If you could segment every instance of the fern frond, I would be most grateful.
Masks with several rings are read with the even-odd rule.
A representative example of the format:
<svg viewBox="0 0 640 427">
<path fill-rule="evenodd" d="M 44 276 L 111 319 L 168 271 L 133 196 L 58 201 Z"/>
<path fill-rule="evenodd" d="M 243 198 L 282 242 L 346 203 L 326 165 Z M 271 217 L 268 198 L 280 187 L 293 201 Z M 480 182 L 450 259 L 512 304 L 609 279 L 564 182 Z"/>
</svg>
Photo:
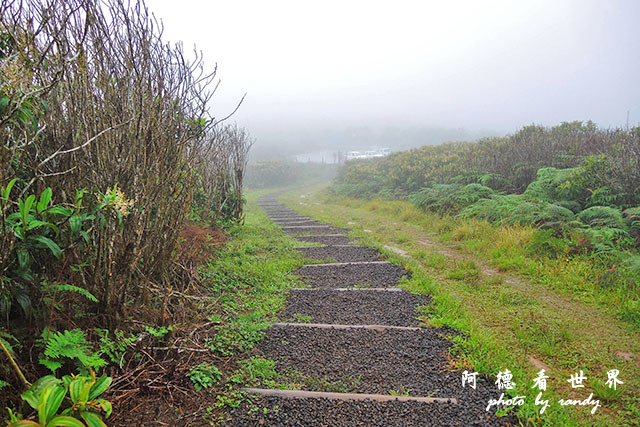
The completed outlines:
<svg viewBox="0 0 640 427">
<path fill-rule="evenodd" d="M 92 302 L 97 303 L 98 299 L 91 293 L 87 290 L 83 288 L 74 285 L 68 284 L 58 284 L 58 291 L 67 292 L 74 292 L 79 294 L 83 296 Z"/>
<path fill-rule="evenodd" d="M 107 364 L 98 354 L 93 351 L 90 344 L 86 339 L 83 331 L 79 329 L 75 329 L 62 332 L 52 332 L 46 344 L 44 356 L 39 362 L 53 371 L 61 367 L 64 362 L 60 359 L 65 359 L 77 360 L 84 368 L 98 368 Z"/>
</svg>

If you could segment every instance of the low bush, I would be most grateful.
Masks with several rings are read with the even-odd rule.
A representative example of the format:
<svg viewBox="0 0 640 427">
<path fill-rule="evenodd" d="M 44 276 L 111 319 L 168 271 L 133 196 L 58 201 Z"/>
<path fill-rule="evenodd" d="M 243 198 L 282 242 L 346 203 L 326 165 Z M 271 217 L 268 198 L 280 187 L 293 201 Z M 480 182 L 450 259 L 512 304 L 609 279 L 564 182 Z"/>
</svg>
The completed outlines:
<svg viewBox="0 0 640 427">
<path fill-rule="evenodd" d="M 581 211 L 578 215 L 578 219 L 588 226 L 595 228 L 614 228 L 622 230 L 626 230 L 626 225 L 622 217 L 622 212 L 618 209 L 610 207 L 600 206 L 594 206 Z"/>
<path fill-rule="evenodd" d="M 481 199 L 485 199 L 494 194 L 493 190 L 486 186 L 475 183 L 466 185 L 456 184 L 436 184 L 429 188 L 425 188 L 409 196 L 410 201 L 421 209 L 441 213 L 457 214 L 463 209 Z"/>
</svg>

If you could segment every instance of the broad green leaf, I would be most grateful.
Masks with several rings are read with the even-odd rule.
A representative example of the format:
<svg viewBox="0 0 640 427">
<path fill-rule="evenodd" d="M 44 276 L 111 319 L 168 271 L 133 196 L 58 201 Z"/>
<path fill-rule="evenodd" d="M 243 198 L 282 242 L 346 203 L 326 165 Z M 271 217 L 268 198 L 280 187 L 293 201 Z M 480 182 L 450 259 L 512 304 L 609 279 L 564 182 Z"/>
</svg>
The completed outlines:
<svg viewBox="0 0 640 427">
<path fill-rule="evenodd" d="M 66 388 L 59 385 L 57 385 L 53 390 L 50 395 L 47 402 L 46 409 L 46 417 L 47 423 L 56 415 L 61 404 L 67 392 Z"/>
<path fill-rule="evenodd" d="M 57 227 L 53 224 L 52 223 L 39 220 L 31 220 L 28 227 L 27 226 L 26 231 L 32 230 L 35 229 L 42 227 L 47 227 L 57 233 L 59 231 L 58 227 Z"/>
<path fill-rule="evenodd" d="M 79 402 L 81 390 L 83 385 L 83 381 L 81 378 L 77 378 L 72 381 L 69 385 L 69 391 L 71 400 L 75 405 L 78 401 Z"/>
<path fill-rule="evenodd" d="M 54 386 L 47 386 L 42 392 L 39 397 L 37 410 L 38 414 L 38 419 L 40 423 L 45 427 L 47 423 L 47 404 L 50 396 L 54 390 Z"/>
<path fill-rule="evenodd" d="M 38 398 L 36 394 L 31 390 L 27 390 L 21 394 L 21 398 L 29 404 L 33 409 L 37 409 L 38 405 Z"/>
<path fill-rule="evenodd" d="M 23 240 L 26 238 L 25 232 L 22 227 L 15 227 L 13 230 L 14 234 L 18 239 Z"/>
<path fill-rule="evenodd" d="M 92 412 L 84 411 L 80 413 L 83 419 L 84 419 L 87 424 L 88 427 L 107 427 L 105 423 L 102 420 L 100 416 Z"/>
<path fill-rule="evenodd" d="M 79 234 L 83 237 L 86 243 L 88 244 L 90 240 L 90 237 L 88 233 L 83 230 L 81 230 Z"/>
<path fill-rule="evenodd" d="M 53 375 L 49 375 L 42 377 L 38 380 L 31 386 L 31 390 L 38 394 L 42 392 L 45 388 L 60 384 L 60 380 Z"/>
<path fill-rule="evenodd" d="M 9 97 L 5 96 L 1 96 L 3 97 L 0 97 L 0 109 L 2 109 L 6 108 L 9 103 L 10 100 Z"/>
<path fill-rule="evenodd" d="M 72 209 L 61 206 L 52 206 L 47 212 L 51 215 L 68 216 L 72 215 L 73 211 Z"/>
<path fill-rule="evenodd" d="M 101 398 L 98 402 L 101 407 L 105 412 L 105 418 L 109 418 L 112 412 L 112 405 L 109 401 L 102 399 Z"/>
<path fill-rule="evenodd" d="M 18 248 L 20 249 L 16 249 L 16 253 L 18 260 L 20 269 L 26 269 L 28 266 L 30 261 L 30 257 L 29 253 L 26 249 Z"/>
<path fill-rule="evenodd" d="M 95 382 L 96 381 L 92 380 L 84 383 L 80 392 L 80 400 L 83 402 L 88 402 L 89 400 L 89 394 L 92 387 Z"/>
<path fill-rule="evenodd" d="M 38 235 L 40 236 L 30 236 L 29 238 L 33 240 L 35 240 L 41 243 L 51 250 L 51 251 L 55 257 L 59 259 L 61 258 L 62 252 L 59 246 L 53 241 L 49 238 L 44 236 Z"/>
<path fill-rule="evenodd" d="M 73 380 L 73 379 L 70 375 L 66 375 L 62 377 L 62 379 L 63 383 L 68 390 L 70 384 Z"/>
<path fill-rule="evenodd" d="M 69 220 L 70 228 L 72 232 L 73 233 L 77 233 L 80 231 L 82 227 L 83 219 L 81 215 L 74 215 L 69 218 Z"/>
<path fill-rule="evenodd" d="M 14 212 L 16 213 L 13 213 L 8 216 L 7 215 L 7 220 L 12 221 L 20 220 L 21 218 L 21 216 L 19 212 Z"/>
<path fill-rule="evenodd" d="M 57 416 L 50 421 L 47 425 L 47 427 L 85 427 L 85 424 L 75 418 L 68 416 Z"/>
<path fill-rule="evenodd" d="M 26 294 L 19 294 L 16 296 L 16 300 L 22 309 L 26 317 L 27 316 L 28 316 L 30 311 L 31 305 L 31 301 L 28 295 Z"/>
<path fill-rule="evenodd" d="M 31 427 L 36 426 L 41 427 L 41 425 L 33 421 L 27 420 L 22 420 L 15 422 L 8 425 L 7 427 Z"/>
<path fill-rule="evenodd" d="M 52 196 L 52 190 L 49 186 L 43 192 L 40 197 L 40 199 L 37 204 L 37 209 L 38 213 L 42 213 L 48 206 L 51 200 Z"/>
<path fill-rule="evenodd" d="M 4 199 L 8 199 L 13 186 L 14 186 L 17 181 L 17 178 L 13 178 L 7 185 L 8 186 L 4 188 L 2 192 L 2 196 Z"/>
<path fill-rule="evenodd" d="M 94 400 L 99 396 L 109 387 L 112 382 L 112 378 L 104 375 L 98 378 L 91 388 L 88 400 Z"/>
<path fill-rule="evenodd" d="M 26 228 L 29 222 L 29 214 L 33 205 L 35 201 L 35 195 L 29 195 L 25 201 L 23 205 L 20 206 L 21 216 L 22 216 L 23 224 Z"/>
</svg>

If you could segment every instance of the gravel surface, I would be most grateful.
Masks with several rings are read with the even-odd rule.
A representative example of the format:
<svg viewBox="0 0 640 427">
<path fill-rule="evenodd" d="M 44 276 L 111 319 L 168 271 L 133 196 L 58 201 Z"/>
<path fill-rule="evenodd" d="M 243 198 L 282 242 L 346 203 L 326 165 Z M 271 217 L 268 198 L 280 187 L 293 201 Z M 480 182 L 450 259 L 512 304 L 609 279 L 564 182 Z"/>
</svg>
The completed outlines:
<svg viewBox="0 0 640 427">
<path fill-rule="evenodd" d="M 398 285 L 400 278 L 409 275 L 404 268 L 392 263 L 382 263 L 380 264 L 350 264 L 333 266 L 329 265 L 325 266 L 305 266 L 301 267 L 297 270 L 297 274 L 301 276 L 310 287 L 325 288 L 339 288 L 356 286 L 365 287 L 390 287 Z"/>
<path fill-rule="evenodd" d="M 274 397 L 263 397 L 256 400 L 255 405 L 259 410 L 249 414 L 250 408 L 246 403 L 231 412 L 232 421 L 224 425 L 233 426 L 253 426 L 257 425 L 274 426 L 312 426 L 333 427 L 362 426 L 390 427 L 413 426 L 500 426 L 517 425 L 514 417 L 498 418 L 486 412 L 482 412 L 462 404 L 400 402 L 340 401 L 321 399 L 286 399 Z M 263 413 L 266 407 L 267 413 Z"/>
<path fill-rule="evenodd" d="M 354 242 L 355 240 L 343 235 L 338 236 L 308 235 L 302 235 L 294 237 L 297 239 L 304 242 L 325 244 L 326 245 L 331 245 L 348 244 Z"/>
<path fill-rule="evenodd" d="M 331 258 L 337 262 L 352 262 L 375 261 L 381 260 L 380 254 L 377 250 L 364 246 L 352 246 L 331 246 L 311 247 L 297 248 L 305 257 L 320 260 Z"/>
<path fill-rule="evenodd" d="M 311 323 L 366 325 L 418 326 L 420 322 L 417 317 L 416 307 L 429 304 L 431 300 L 429 297 L 401 292 L 359 291 L 339 291 L 324 289 L 290 291 L 285 310 L 279 314 L 280 319 L 286 319 L 286 321 L 296 321 L 295 315 L 311 316 Z"/>
<path fill-rule="evenodd" d="M 300 220 L 295 220 L 291 221 L 274 221 L 276 224 L 282 227 L 295 226 L 308 226 L 327 225 L 314 220 L 298 221 Z"/>
<path fill-rule="evenodd" d="M 258 348 L 263 355 L 276 361 L 279 370 L 289 368 L 297 370 L 309 376 L 326 379 L 333 382 L 345 379 L 350 376 L 361 377 L 359 384 L 350 392 L 388 394 L 390 390 L 404 390 L 415 396 L 426 396 L 436 392 L 432 397 L 460 397 L 459 376 L 453 377 L 446 372 L 448 364 L 444 354 L 450 347 L 449 342 L 442 338 L 437 329 L 427 328 L 419 330 L 393 330 L 389 329 L 381 331 L 358 329 L 330 329 L 299 327 L 274 327 L 264 332 L 265 336 L 258 344 Z"/>
<path fill-rule="evenodd" d="M 348 230 L 340 228 L 329 227 L 307 226 L 291 227 L 293 226 L 284 226 L 283 229 L 286 232 L 292 234 L 329 234 L 347 234 Z M 326 225 L 325 223 L 320 225 Z"/>
<path fill-rule="evenodd" d="M 392 330 L 377 331 L 356 329 L 346 330 L 294 327 L 275 327 L 266 331 L 264 338 L 257 347 L 263 355 L 276 361 L 279 370 L 290 368 L 301 372 L 306 375 L 334 382 L 351 377 L 361 378 L 350 392 L 389 394 L 391 390 L 406 392 L 410 395 L 457 398 L 460 412 L 465 412 L 466 421 L 481 420 L 487 415 L 485 409 L 489 399 L 499 397 L 500 393 L 489 379 L 479 378 L 476 390 L 461 385 L 461 373 L 448 371 L 448 361 L 445 355 L 451 344 L 442 337 L 438 329 L 426 328 L 416 331 Z M 394 406 L 402 406 L 397 401 Z"/>
<path fill-rule="evenodd" d="M 274 211 L 268 210 L 264 210 L 267 215 L 267 216 L 276 218 L 281 217 L 289 216 L 293 217 L 297 217 L 299 214 L 292 210 L 272 210 Z"/>
</svg>

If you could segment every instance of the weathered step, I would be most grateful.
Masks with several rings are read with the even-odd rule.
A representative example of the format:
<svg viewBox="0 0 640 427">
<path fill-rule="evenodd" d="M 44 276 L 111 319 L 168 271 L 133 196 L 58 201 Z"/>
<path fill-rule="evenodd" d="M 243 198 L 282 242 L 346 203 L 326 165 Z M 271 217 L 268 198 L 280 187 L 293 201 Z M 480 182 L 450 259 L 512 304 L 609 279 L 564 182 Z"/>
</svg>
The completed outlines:
<svg viewBox="0 0 640 427">
<path fill-rule="evenodd" d="M 272 324 L 273 327 L 298 327 L 309 328 L 332 329 L 362 329 L 380 331 L 389 329 L 402 330 L 419 330 L 422 328 L 416 327 L 383 325 L 355 324 L 338 324 L 316 323 L 299 323 L 281 322 L 277 322 Z"/>
<path fill-rule="evenodd" d="M 294 215 L 290 215 L 292 216 L 287 216 L 269 217 L 272 221 L 276 222 L 280 221 L 297 220 L 310 220 L 313 219 L 307 216 Z"/>
<path fill-rule="evenodd" d="M 242 391 L 253 394 L 258 394 L 264 396 L 272 396 L 293 399 L 323 399 L 347 401 L 363 401 L 386 402 L 392 401 L 405 402 L 410 401 L 424 403 L 432 403 L 437 402 L 442 403 L 457 404 L 457 399 L 453 398 L 442 398 L 410 396 L 398 396 L 378 394 L 356 393 L 317 392 L 297 390 L 268 389 L 252 388 L 241 388 Z"/>
<path fill-rule="evenodd" d="M 275 223 L 283 227 L 294 226 L 307 226 L 326 225 L 319 222 L 315 220 L 292 220 L 290 221 L 272 221 Z"/>
<path fill-rule="evenodd" d="M 372 287 L 372 288 L 397 286 L 401 278 L 409 275 L 404 268 L 392 263 L 383 261 L 373 261 L 375 262 L 357 263 L 348 263 L 326 264 L 306 265 L 299 268 L 296 273 L 303 278 L 306 284 L 314 288 L 340 288 L 357 286 L 358 287 Z"/>
<path fill-rule="evenodd" d="M 411 327 L 420 325 L 416 308 L 429 304 L 431 300 L 428 296 L 410 294 L 396 288 L 387 289 L 383 288 L 374 290 L 347 288 L 342 290 L 326 289 L 290 290 L 285 309 L 279 315 L 280 319 L 296 321 L 307 318 L 314 323 L 352 325 L 382 325 Z"/>
<path fill-rule="evenodd" d="M 356 262 L 379 261 L 381 257 L 379 252 L 376 250 L 365 246 L 349 245 L 334 245 L 330 246 L 306 247 L 295 248 L 306 257 L 319 260 L 332 259 L 336 262 L 340 263 L 347 262 Z"/>
<path fill-rule="evenodd" d="M 271 209 L 263 209 L 266 211 L 270 212 L 274 216 L 281 217 L 298 216 L 302 216 L 302 215 L 291 209 L 285 208 L 287 209 L 277 209 L 279 210 Z M 279 215 L 278 212 L 282 212 Z"/>
<path fill-rule="evenodd" d="M 325 230 L 330 228 L 331 226 L 329 225 L 323 224 L 320 224 L 311 226 L 307 225 L 293 225 L 281 227 L 286 231 L 298 231 L 298 229 L 321 229 Z"/>
<path fill-rule="evenodd" d="M 286 226 L 282 227 L 283 231 L 294 235 L 297 234 L 345 234 L 349 231 L 344 229 L 335 228 L 329 225 L 323 225 L 307 226 Z"/>
<path fill-rule="evenodd" d="M 405 292 L 400 288 L 332 288 L 327 290 L 331 291 L 348 292 L 352 292 L 356 293 L 361 292 L 372 292 L 370 291 L 379 292 Z M 291 291 L 309 292 L 313 292 L 318 291 L 323 289 L 315 288 L 290 288 Z"/>
<path fill-rule="evenodd" d="M 308 268 L 317 267 L 329 267 L 334 266 L 338 267 L 340 266 L 357 265 L 362 266 L 375 265 L 379 265 L 394 264 L 388 261 L 375 260 L 377 261 L 363 261 L 341 262 L 328 263 L 308 264 L 304 265 L 304 267 L 310 267 Z"/>
<path fill-rule="evenodd" d="M 451 330 L 430 328 L 373 330 L 369 329 L 339 329 L 304 327 L 274 327 L 264 331 L 264 337 L 257 346 L 259 356 L 273 360 L 278 371 L 295 370 L 307 376 L 320 379 L 333 384 L 344 383 L 341 391 L 353 393 L 390 394 L 454 398 L 467 404 L 479 403 L 479 410 L 484 411 L 490 397 L 496 398 L 500 393 L 490 379 L 478 378 L 477 390 L 461 387 L 460 372 L 451 372 L 447 355 L 452 344 L 442 336 Z M 300 388 L 310 391 L 327 391 L 321 383 L 306 382 Z"/>
<path fill-rule="evenodd" d="M 304 242 L 325 244 L 326 245 L 349 244 L 355 240 L 341 234 L 326 234 L 322 235 L 309 235 L 295 236 L 296 239 Z"/>
<path fill-rule="evenodd" d="M 301 399 L 270 396 L 262 396 L 254 399 L 253 403 L 245 401 L 238 407 L 230 409 L 227 426 L 252 426 L 261 425 L 271 427 L 299 427 L 303 426 L 342 427 L 364 426 L 371 427 L 441 426 L 500 426 L 517 425 L 517 419 L 513 416 L 498 418 L 494 415 L 474 407 L 467 407 L 460 403 L 454 404 L 439 402 L 427 403 L 412 401 L 395 401 L 379 402 L 371 400 L 356 400 L 346 401 L 323 398 L 309 399 Z M 256 407 L 263 409 L 256 411 Z"/>
</svg>

